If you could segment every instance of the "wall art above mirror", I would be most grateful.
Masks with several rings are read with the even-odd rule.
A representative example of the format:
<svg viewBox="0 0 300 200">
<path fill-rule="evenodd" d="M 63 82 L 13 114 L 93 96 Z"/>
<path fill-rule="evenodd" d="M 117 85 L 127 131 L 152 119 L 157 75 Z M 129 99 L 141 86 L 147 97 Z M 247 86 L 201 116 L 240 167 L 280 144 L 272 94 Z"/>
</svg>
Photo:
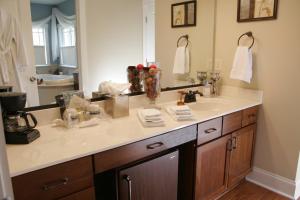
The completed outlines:
<svg viewBox="0 0 300 200">
<path fill-rule="evenodd" d="M 240 22 L 258 21 L 265 20 L 269 20 L 276 19 L 277 17 L 278 0 L 238 0 L 238 4 L 237 21 Z"/>
<path fill-rule="evenodd" d="M 187 1 L 189 2 L 184 2 L 180 3 L 172 4 L 172 9 L 171 13 L 172 19 L 171 18 L 172 26 L 173 28 L 184 27 L 192 26 L 196 26 L 197 18 L 196 19 L 197 13 L 197 1 Z"/>
<path fill-rule="evenodd" d="M 184 86 L 198 83 L 197 76 L 197 71 L 212 71 L 214 56 L 214 29 L 216 0 L 197 0 L 194 5 L 197 11 L 194 22 L 198 21 L 196 26 L 186 27 L 179 29 L 171 28 L 171 9 L 172 4 L 180 3 L 184 0 L 132 0 L 128 1 L 120 0 L 90 0 L 86 1 L 76 0 L 24 0 L 23 4 L 28 4 L 28 8 L 24 8 L 22 12 L 25 17 L 19 19 L 21 25 L 26 28 L 24 39 L 26 43 L 29 62 L 29 66 L 24 73 L 20 74 L 20 78 L 14 75 L 13 80 L 19 79 L 22 85 L 26 86 L 23 91 L 27 93 L 29 107 L 42 105 L 55 104 L 55 97 L 65 92 L 77 90 L 83 91 L 86 97 L 91 97 L 93 92 L 98 90 L 99 84 L 104 81 L 111 81 L 119 83 L 128 83 L 128 66 L 136 66 L 140 63 L 147 67 L 154 63 L 161 69 L 161 88 L 168 88 Z M 185 66 L 186 70 L 182 73 L 174 73 L 175 55 L 185 47 L 184 51 L 189 64 Z M 14 91 L 21 90 L 14 80 L 4 84 L 0 80 L 0 85 L 12 85 Z M 189 35 L 189 44 L 182 40 L 177 44 L 178 39 L 184 35 Z"/>
</svg>

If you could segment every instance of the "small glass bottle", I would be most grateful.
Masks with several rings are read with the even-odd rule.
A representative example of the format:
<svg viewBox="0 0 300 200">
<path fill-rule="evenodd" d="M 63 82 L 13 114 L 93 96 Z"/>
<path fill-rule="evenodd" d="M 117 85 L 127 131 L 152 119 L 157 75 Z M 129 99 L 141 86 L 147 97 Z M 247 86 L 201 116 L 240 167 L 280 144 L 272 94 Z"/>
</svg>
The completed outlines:
<svg viewBox="0 0 300 200">
<path fill-rule="evenodd" d="M 204 87 L 203 88 L 203 96 L 206 97 L 210 97 L 211 95 L 211 84 L 207 81 Z"/>
</svg>

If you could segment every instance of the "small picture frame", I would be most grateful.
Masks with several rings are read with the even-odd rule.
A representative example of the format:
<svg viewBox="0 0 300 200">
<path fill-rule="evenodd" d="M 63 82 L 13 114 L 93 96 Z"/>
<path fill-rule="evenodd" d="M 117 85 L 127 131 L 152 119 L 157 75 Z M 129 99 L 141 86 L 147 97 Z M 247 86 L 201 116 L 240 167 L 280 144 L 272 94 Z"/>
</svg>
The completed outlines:
<svg viewBox="0 0 300 200">
<path fill-rule="evenodd" d="M 238 0 L 237 21 L 240 22 L 260 21 L 265 20 L 272 20 L 277 19 L 278 1 L 279 0 Z"/>
<path fill-rule="evenodd" d="M 173 4 L 172 3 L 171 10 L 171 15 L 172 23 L 171 21 L 172 28 L 185 27 L 196 26 L 197 6 L 197 2 L 195 1 L 189 1 L 185 2 Z"/>
</svg>

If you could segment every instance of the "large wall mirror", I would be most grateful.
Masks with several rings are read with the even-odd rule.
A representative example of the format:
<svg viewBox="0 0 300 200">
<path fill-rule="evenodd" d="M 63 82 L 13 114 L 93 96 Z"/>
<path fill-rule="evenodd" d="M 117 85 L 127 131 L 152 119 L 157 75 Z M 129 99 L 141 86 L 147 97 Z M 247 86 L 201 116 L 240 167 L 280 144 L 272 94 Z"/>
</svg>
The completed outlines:
<svg viewBox="0 0 300 200">
<path fill-rule="evenodd" d="M 0 83 L 0 85 L 12 85 L 14 90 L 20 90 L 19 86 L 26 85 L 25 89 L 36 95 L 27 95 L 29 107 L 33 106 L 46 105 L 55 103 L 55 96 L 67 91 L 82 90 L 88 98 L 92 92 L 98 90 L 99 83 L 110 80 L 121 83 L 128 82 L 127 73 L 127 67 L 142 64 L 146 65 L 155 62 L 162 69 L 161 88 L 184 86 L 197 83 L 196 71 L 208 71 L 212 70 L 214 55 L 214 31 L 216 0 L 197 0 L 196 26 L 191 27 L 171 28 L 171 10 L 172 4 L 183 2 L 184 0 L 92 0 L 85 1 L 77 0 L 30 0 L 31 23 L 32 37 L 32 47 L 34 54 L 34 65 L 30 71 L 13 78 L 9 83 Z M 174 74 L 173 69 L 178 39 L 184 35 L 188 35 L 190 41 L 188 45 L 190 58 L 189 71 L 183 74 Z M 186 45 L 185 41 L 181 41 L 178 46 Z M 16 79 L 20 79 L 18 87 Z"/>
</svg>

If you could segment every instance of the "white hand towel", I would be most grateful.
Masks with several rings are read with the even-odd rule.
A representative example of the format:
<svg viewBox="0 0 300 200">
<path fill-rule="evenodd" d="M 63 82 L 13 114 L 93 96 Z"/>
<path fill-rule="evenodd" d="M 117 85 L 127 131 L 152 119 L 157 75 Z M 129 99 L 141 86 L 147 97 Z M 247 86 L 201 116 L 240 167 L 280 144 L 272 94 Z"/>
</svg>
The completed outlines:
<svg viewBox="0 0 300 200">
<path fill-rule="evenodd" d="M 194 118 L 191 112 L 187 114 L 176 114 L 171 107 L 167 107 L 169 108 L 166 108 L 166 110 L 172 118 L 176 121 L 185 121 L 194 120 Z"/>
<path fill-rule="evenodd" d="M 155 109 L 143 109 L 142 111 L 141 109 L 141 113 L 143 117 L 143 118 L 148 119 L 157 118 L 161 116 L 161 112 L 159 110 Z"/>
<path fill-rule="evenodd" d="M 163 121 L 162 117 L 160 121 L 148 121 L 144 118 L 142 112 L 144 111 L 142 110 L 138 110 L 137 115 L 138 113 L 138 117 L 144 127 L 160 127 L 165 126 L 164 119 Z"/>
<path fill-rule="evenodd" d="M 174 106 L 170 107 L 171 110 L 177 114 L 183 114 L 190 113 L 191 112 L 190 108 L 186 105 L 182 105 L 184 106 Z"/>
<path fill-rule="evenodd" d="M 174 62 L 173 73 L 176 74 L 182 74 L 189 73 L 190 69 L 190 61 L 189 48 L 184 46 L 183 47 L 179 47 L 177 48 L 175 57 Z"/>
<path fill-rule="evenodd" d="M 251 82 L 252 74 L 252 51 L 247 47 L 245 47 L 239 46 L 236 51 L 234 59 L 233 65 L 230 76 L 231 79 L 235 79 L 244 81 L 249 83 Z"/>
</svg>

